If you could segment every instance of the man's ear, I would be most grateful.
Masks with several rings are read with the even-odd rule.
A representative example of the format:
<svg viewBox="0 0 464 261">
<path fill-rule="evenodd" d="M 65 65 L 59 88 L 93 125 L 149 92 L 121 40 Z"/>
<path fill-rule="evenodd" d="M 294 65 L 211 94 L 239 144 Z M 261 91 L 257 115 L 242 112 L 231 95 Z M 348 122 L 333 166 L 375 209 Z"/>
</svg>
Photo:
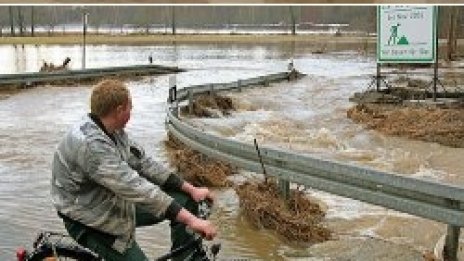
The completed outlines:
<svg viewBox="0 0 464 261">
<path fill-rule="evenodd" d="M 118 114 L 120 114 L 123 110 L 124 112 L 124 105 L 118 105 L 116 108 L 115 112 Z"/>
</svg>

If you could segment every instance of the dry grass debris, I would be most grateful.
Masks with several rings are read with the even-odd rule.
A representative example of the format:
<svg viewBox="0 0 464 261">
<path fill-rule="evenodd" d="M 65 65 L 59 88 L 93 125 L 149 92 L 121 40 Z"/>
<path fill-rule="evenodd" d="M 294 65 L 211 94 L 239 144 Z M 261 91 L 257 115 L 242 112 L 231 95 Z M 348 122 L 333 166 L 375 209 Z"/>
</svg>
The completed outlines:
<svg viewBox="0 0 464 261">
<path fill-rule="evenodd" d="M 325 216 L 325 213 L 318 204 L 313 202 L 306 197 L 302 191 L 296 190 L 291 190 L 289 201 L 285 201 L 280 197 L 277 185 L 273 182 L 253 183 L 247 182 L 236 187 L 236 191 L 240 199 L 240 205 L 247 218 L 256 226 L 274 230 L 280 235 L 291 241 L 318 243 L 325 241 L 331 238 L 331 233 L 329 229 L 324 226 L 322 222 Z"/>
<path fill-rule="evenodd" d="M 228 187 L 232 185 L 230 181 L 227 180 L 227 177 L 233 174 L 235 170 L 231 165 L 223 162 L 212 159 L 202 154 L 187 147 L 177 140 L 171 135 L 169 135 L 169 139 L 164 143 L 168 149 L 169 162 L 176 167 L 178 172 L 182 175 L 184 179 L 196 186 L 219 187 Z"/>
<path fill-rule="evenodd" d="M 241 208 L 252 223 L 258 227 L 274 230 L 280 235 L 289 240 L 297 242 L 317 243 L 325 241 L 331 238 L 331 232 L 322 224 L 325 214 L 320 205 L 312 201 L 305 196 L 303 191 L 297 190 L 291 190 L 290 200 L 286 201 L 281 198 L 277 186 L 273 181 L 262 183 L 252 183 L 248 182 L 234 187 L 239 197 Z M 211 159 L 204 155 L 185 146 L 171 135 L 169 135 L 169 139 L 164 143 L 168 149 L 169 161 L 177 167 L 179 173 L 188 181 L 197 186 L 221 187 L 234 185 L 226 178 L 234 173 L 234 169 L 231 165 Z"/>
<path fill-rule="evenodd" d="M 367 128 L 375 130 L 388 135 L 400 136 L 431 142 L 436 142 L 446 146 L 457 147 L 464 147 L 464 113 L 463 109 L 457 108 L 453 109 L 417 107 L 419 108 L 404 107 L 382 104 L 358 104 L 347 111 L 347 117 L 358 123 L 364 124 Z"/>
<path fill-rule="evenodd" d="M 193 107 L 193 115 L 197 117 L 218 117 L 231 114 L 230 111 L 235 110 L 231 98 L 222 96 L 215 94 L 210 95 L 208 94 L 202 94 L 194 98 Z M 181 112 L 184 114 L 189 114 L 189 110 L 188 106 L 186 106 L 181 108 Z"/>
</svg>

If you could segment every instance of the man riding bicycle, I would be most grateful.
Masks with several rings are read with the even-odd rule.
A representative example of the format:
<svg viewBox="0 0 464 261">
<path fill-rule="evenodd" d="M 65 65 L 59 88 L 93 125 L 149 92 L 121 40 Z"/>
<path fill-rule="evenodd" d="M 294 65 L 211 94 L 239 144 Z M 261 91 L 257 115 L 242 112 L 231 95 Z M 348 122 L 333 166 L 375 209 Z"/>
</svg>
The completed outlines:
<svg viewBox="0 0 464 261">
<path fill-rule="evenodd" d="M 135 227 L 151 225 L 166 219 L 171 220 L 171 234 L 172 248 L 174 249 L 193 239 L 193 235 L 185 229 L 188 227 L 210 241 L 216 234 L 216 228 L 211 222 L 196 217 L 198 209 L 197 202 L 203 200 L 213 200 L 213 195 L 207 188 L 195 187 L 146 156 L 144 151 L 140 146 L 130 139 L 124 128 L 131 116 L 132 102 L 128 88 L 121 82 L 116 80 L 104 80 L 93 88 L 90 100 L 90 112 L 77 125 L 70 129 L 59 144 L 54 156 L 52 169 L 51 192 L 53 202 L 69 234 L 80 244 L 94 251 L 106 260 L 148 260 L 135 239 Z M 184 256 L 178 256 L 179 261 Z"/>
</svg>

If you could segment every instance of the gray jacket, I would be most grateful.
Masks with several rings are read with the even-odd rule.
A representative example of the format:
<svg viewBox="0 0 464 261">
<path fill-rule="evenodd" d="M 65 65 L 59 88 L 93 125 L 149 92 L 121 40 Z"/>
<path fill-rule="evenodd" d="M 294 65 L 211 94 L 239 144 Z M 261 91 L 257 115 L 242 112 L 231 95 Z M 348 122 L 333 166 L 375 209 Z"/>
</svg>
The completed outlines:
<svg viewBox="0 0 464 261">
<path fill-rule="evenodd" d="M 162 190 L 166 188 L 181 189 L 182 180 L 145 155 L 144 150 L 128 138 L 127 134 L 122 130 L 111 135 L 107 133 L 99 119 L 89 114 L 68 132 L 58 146 L 53 159 L 51 189 L 53 204 L 60 213 L 72 219 L 88 226 L 110 234 L 116 236 L 113 248 L 121 252 L 128 248 L 133 241 L 135 230 L 135 203 L 159 217 L 164 217 L 174 220 L 181 207 L 168 195 Z"/>
</svg>

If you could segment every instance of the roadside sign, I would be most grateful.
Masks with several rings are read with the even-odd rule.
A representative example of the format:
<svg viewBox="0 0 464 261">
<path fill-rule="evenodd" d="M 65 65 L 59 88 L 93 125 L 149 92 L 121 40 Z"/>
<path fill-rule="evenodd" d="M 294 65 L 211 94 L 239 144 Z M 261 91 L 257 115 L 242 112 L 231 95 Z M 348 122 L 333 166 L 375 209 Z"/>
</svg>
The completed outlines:
<svg viewBox="0 0 464 261">
<path fill-rule="evenodd" d="M 436 56 L 436 32 L 437 8 L 434 6 L 419 6 L 394 5 L 390 6 L 379 6 L 377 10 L 377 61 L 380 63 L 431 63 L 435 62 Z"/>
</svg>

